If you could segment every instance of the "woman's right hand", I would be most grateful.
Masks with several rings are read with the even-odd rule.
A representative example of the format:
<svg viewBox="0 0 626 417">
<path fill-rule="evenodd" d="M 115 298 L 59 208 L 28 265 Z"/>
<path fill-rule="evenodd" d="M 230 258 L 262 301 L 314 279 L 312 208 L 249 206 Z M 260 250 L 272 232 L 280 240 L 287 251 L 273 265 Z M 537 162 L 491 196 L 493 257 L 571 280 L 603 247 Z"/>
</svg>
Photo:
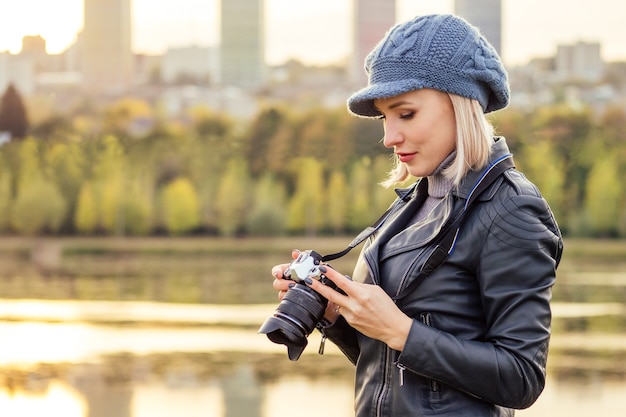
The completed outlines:
<svg viewBox="0 0 626 417">
<path fill-rule="evenodd" d="M 289 267 L 290 263 L 276 265 L 272 267 L 271 272 L 274 277 L 273 288 L 278 291 L 278 296 L 279 300 L 282 300 L 288 290 L 295 284 L 293 280 L 285 278 L 283 274 L 285 270 Z M 292 259 L 297 259 L 301 252 L 295 248 L 292 252 Z"/>
<path fill-rule="evenodd" d="M 273 288 L 278 291 L 278 297 L 281 301 L 289 289 L 293 287 L 295 284 L 294 280 L 284 278 L 284 271 L 289 267 L 290 263 L 285 264 L 281 264 L 273 266 L 271 272 L 274 277 Z M 334 303 L 329 301 L 325 311 L 324 318 L 331 323 L 334 323 L 337 319 L 339 315 L 336 309 L 336 305 Z M 292 258 L 293 260 L 297 259 L 301 252 L 295 248 L 292 252 Z"/>
</svg>

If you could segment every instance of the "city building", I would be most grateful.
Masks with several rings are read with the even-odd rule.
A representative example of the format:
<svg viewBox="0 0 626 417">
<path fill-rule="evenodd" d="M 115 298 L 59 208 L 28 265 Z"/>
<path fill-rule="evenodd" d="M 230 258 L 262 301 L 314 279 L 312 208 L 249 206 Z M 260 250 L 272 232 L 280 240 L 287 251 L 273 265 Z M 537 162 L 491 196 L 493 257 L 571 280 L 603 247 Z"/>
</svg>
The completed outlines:
<svg viewBox="0 0 626 417">
<path fill-rule="evenodd" d="M 95 94 L 114 95 L 124 93 L 130 89 L 133 79 L 133 53 L 131 47 L 131 0 L 84 0 L 84 28 L 78 39 L 78 47 L 80 51 L 80 67 L 83 89 L 86 93 Z"/>
<path fill-rule="evenodd" d="M 167 50 L 161 61 L 161 79 L 165 84 L 188 83 L 213 84 L 219 79 L 219 59 L 218 50 L 213 47 L 187 46 L 188 47 L 171 48 Z"/>
<path fill-rule="evenodd" d="M 555 60 L 555 71 L 557 76 L 560 81 L 579 81 L 596 82 L 600 80 L 604 73 L 605 65 L 601 55 L 601 47 L 599 43 L 589 42 L 578 42 L 571 45 L 558 45 Z"/>
<path fill-rule="evenodd" d="M 21 96 L 27 97 L 33 94 L 35 90 L 35 61 L 31 58 L 27 56 L 13 55 L 7 52 L 0 52 L 0 96 L 5 92 L 9 85 L 13 85 L 17 90 Z"/>
<path fill-rule="evenodd" d="M 265 30 L 264 26 L 265 18 L 265 7 L 264 0 L 221 0 L 221 50 L 220 64 L 221 68 L 220 81 L 222 85 L 238 87 L 248 89 L 255 89 L 260 87 L 264 84 L 266 75 L 265 60 Z"/>
<path fill-rule="evenodd" d="M 364 62 L 367 55 L 384 36 L 387 31 L 396 23 L 396 8 L 395 1 L 366 0 L 354 0 L 353 43 L 351 64 L 349 69 L 350 79 L 355 86 L 364 86 L 367 82 L 367 77 L 364 70 Z"/>
<path fill-rule="evenodd" d="M 502 55 L 502 44 L 501 42 L 502 32 L 501 28 L 502 24 L 502 13 L 501 0 L 454 0 L 454 13 L 462 17 L 470 23 L 478 28 L 485 37 L 492 45 L 501 57 Z"/>
</svg>

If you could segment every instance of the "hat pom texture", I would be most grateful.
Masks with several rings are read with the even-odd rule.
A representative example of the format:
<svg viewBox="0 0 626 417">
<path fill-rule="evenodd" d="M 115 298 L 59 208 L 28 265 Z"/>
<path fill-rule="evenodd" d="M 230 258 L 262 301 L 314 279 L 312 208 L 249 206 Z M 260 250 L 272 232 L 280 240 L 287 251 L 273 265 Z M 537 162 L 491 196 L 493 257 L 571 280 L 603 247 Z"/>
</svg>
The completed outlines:
<svg viewBox="0 0 626 417">
<path fill-rule="evenodd" d="M 394 26 L 369 54 L 365 61 L 365 70 L 369 78 L 368 86 L 352 95 L 348 100 L 348 108 L 354 114 L 365 117 L 378 117 L 382 114 L 374 106 L 374 99 L 391 97 L 417 89 L 430 88 L 478 100 L 486 114 L 507 106 L 510 94 L 507 74 L 497 53 L 479 31 L 461 18 L 451 15 L 428 15 Z"/>
</svg>

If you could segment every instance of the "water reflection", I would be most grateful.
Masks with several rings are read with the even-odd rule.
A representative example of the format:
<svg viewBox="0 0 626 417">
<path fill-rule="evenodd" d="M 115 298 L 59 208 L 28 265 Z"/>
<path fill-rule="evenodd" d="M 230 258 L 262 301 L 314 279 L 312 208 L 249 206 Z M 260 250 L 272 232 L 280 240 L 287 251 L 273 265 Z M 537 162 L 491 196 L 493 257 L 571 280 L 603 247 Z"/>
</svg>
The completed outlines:
<svg viewBox="0 0 626 417">
<path fill-rule="evenodd" d="M 331 415 L 340 417 L 352 415 L 353 397 L 353 368 L 334 346 L 329 345 L 324 357 L 317 356 L 315 347 L 320 338 L 312 334 L 309 347 L 298 362 L 288 362 L 283 346 L 273 345 L 252 330 L 198 326 L 177 328 L 136 325 L 115 326 L 63 323 L 12 322 L 0 324 L 0 339 L 5 341 L 0 347 L 0 408 L 2 415 L 28 417 L 47 415 L 71 417 L 168 417 L 180 415 L 214 417 L 266 417 Z M 583 336 L 563 335 L 554 339 L 546 390 L 536 405 L 517 415 L 541 417 L 559 415 L 578 417 L 597 413 L 604 416 L 622 415 L 626 401 L 626 371 L 625 367 L 626 335 L 606 335 L 587 345 Z M 590 350 L 582 353 L 577 346 L 587 346 Z"/>
<path fill-rule="evenodd" d="M 326 345 L 326 356 L 318 357 L 319 334 L 310 335 L 308 348 L 298 362 L 289 362 L 284 346 L 271 343 L 255 331 L 278 304 L 266 268 L 284 260 L 284 256 L 295 244 L 267 251 L 272 241 L 263 242 L 263 250 L 245 248 L 245 253 L 229 253 L 219 246 L 196 253 L 191 245 L 172 252 L 168 246 L 145 254 L 139 245 L 128 252 L 55 253 L 51 260 L 31 258 L 16 250 L 0 252 L 0 345 L 0 415 L 12 417 L 58 416 L 63 417 L 214 417 L 353 416 L 353 368 L 331 343 Z M 621 416 L 626 408 L 626 268 L 623 256 L 615 255 L 607 262 L 586 246 L 579 257 L 564 258 L 554 296 L 554 319 L 546 390 L 534 407 L 517 413 L 523 417 L 572 416 Z M 334 247 L 313 242 L 312 247 L 325 247 L 330 253 L 343 248 L 344 239 Z M 348 257 L 335 267 L 348 271 L 354 260 Z M 246 246 L 243 241 L 231 246 Z"/>
<path fill-rule="evenodd" d="M 7 416 L 31 417 L 48 415 L 68 417 L 84 417 L 88 415 L 85 401 L 81 398 L 80 394 L 63 382 L 57 381 L 53 381 L 41 392 L 29 390 L 15 389 L 8 387 L 0 387 L 0 410 L 2 410 L 2 415 Z"/>
<path fill-rule="evenodd" d="M 3 415 L 30 417 L 43 415 L 40 410 L 46 409 L 46 415 L 93 417 L 168 417 L 177 415 L 219 417 L 272 417 L 290 414 L 303 405 L 299 403 L 305 392 L 309 403 L 299 415 L 311 416 L 336 402 L 338 408 L 352 410 L 351 365 L 332 347 L 321 361 L 312 351 L 303 356 L 297 365 L 287 360 L 284 350 L 252 331 L 230 329 L 198 328 L 168 329 L 131 326 L 125 329 L 79 324 L 37 323 L 4 323 L 0 328 L 0 338 L 14 342 L 0 351 L 4 363 L 0 368 L 0 409 Z M 317 395 L 322 395 L 330 402 L 310 402 Z M 4 414 L 5 410 L 18 410 L 19 414 Z M 264 346 L 269 346 L 273 352 L 263 353 Z"/>
</svg>

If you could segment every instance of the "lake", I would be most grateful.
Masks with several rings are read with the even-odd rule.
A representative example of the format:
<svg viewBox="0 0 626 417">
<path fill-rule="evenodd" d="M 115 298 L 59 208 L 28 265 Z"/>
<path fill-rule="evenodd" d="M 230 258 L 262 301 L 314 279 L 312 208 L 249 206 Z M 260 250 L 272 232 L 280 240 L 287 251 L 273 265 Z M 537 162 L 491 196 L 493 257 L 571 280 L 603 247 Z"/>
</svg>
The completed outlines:
<svg viewBox="0 0 626 417">
<path fill-rule="evenodd" d="M 342 249 L 350 240 L 302 238 L 223 240 L 202 239 L 11 239 L 0 241 L 0 416 L 124 417 L 197 416 L 212 417 L 353 416 L 353 368 L 330 342 L 323 357 L 318 355 L 319 335 L 311 334 L 308 347 L 298 362 L 288 361 L 284 346 L 272 344 L 256 330 L 277 305 L 268 269 L 275 263 L 286 262 L 292 247 L 330 253 Z M 516 413 L 520 416 L 622 416 L 626 405 L 626 242 L 596 241 L 566 241 L 566 250 L 554 292 L 554 326 L 546 389 L 534 407 Z M 345 259 L 333 263 L 337 269 L 349 271 L 358 248 Z"/>
</svg>

